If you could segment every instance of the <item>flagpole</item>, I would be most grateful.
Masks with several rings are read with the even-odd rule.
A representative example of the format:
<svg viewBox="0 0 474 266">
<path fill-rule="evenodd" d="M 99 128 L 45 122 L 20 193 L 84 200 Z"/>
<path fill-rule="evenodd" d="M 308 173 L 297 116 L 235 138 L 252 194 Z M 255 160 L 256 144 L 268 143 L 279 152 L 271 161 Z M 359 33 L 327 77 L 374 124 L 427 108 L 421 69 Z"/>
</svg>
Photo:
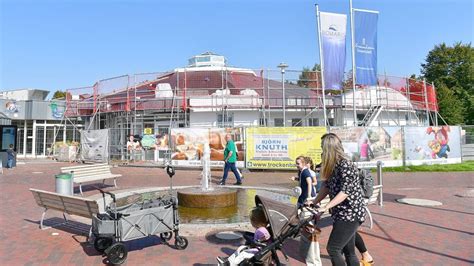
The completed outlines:
<svg viewBox="0 0 474 266">
<path fill-rule="evenodd" d="M 357 116 L 356 109 L 355 95 L 356 91 L 355 89 L 356 83 L 356 74 L 355 53 L 355 45 L 354 26 L 353 11 L 352 0 L 350 0 L 350 9 L 351 29 L 351 51 L 352 57 L 352 80 L 353 100 L 353 112 L 354 126 L 358 126 Z"/>
<path fill-rule="evenodd" d="M 322 94 L 323 102 L 323 109 L 324 125 L 326 128 L 327 124 L 326 103 L 325 98 L 325 89 L 324 70 L 324 63 L 322 51 L 321 36 L 320 17 L 319 12 L 319 8 L 318 4 L 315 5 L 316 9 L 316 13 L 318 30 L 318 35 L 319 53 L 320 57 L 321 75 Z"/>
</svg>

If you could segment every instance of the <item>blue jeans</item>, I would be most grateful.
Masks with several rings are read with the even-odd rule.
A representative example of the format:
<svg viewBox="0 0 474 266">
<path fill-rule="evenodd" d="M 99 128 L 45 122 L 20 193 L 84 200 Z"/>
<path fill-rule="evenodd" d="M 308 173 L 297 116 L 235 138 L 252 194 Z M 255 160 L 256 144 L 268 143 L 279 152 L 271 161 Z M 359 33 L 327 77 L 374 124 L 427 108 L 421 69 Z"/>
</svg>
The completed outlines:
<svg viewBox="0 0 474 266">
<path fill-rule="evenodd" d="M 225 183 L 228 175 L 229 170 L 232 170 L 236 178 L 238 183 L 241 183 L 241 178 L 238 172 L 237 171 L 237 167 L 236 169 L 235 163 L 225 162 L 224 171 L 223 175 L 222 182 Z"/>
<path fill-rule="evenodd" d="M 12 168 L 13 166 L 13 159 L 8 159 L 7 162 L 7 168 Z"/>
</svg>

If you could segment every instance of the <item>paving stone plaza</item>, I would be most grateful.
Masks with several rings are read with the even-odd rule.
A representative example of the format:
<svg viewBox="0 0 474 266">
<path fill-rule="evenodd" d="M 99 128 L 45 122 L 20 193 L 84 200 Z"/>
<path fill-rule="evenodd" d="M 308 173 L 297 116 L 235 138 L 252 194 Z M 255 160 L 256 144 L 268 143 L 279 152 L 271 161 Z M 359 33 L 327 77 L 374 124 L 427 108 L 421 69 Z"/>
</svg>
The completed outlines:
<svg viewBox="0 0 474 266">
<path fill-rule="evenodd" d="M 361 233 L 377 265 L 470 265 L 474 263 L 473 219 L 474 215 L 472 194 L 473 186 L 473 175 L 469 172 L 456 173 L 384 173 L 384 206 L 369 205 L 374 221 L 372 230 L 363 226 Z M 5 170 L 0 177 L 0 195 L 2 204 L 0 258 L 2 265 L 101 265 L 107 263 L 105 259 L 86 239 L 90 226 L 90 219 L 73 216 L 68 224 L 45 230 L 39 230 L 39 223 L 43 210 L 36 203 L 28 188 L 34 188 L 49 191 L 55 191 L 54 176 L 59 173 L 59 169 L 70 164 L 47 160 L 28 160 L 19 163 L 13 170 Z M 184 250 L 178 250 L 161 242 L 160 237 L 151 237 L 125 242 L 129 251 L 126 265 L 216 265 L 215 257 L 229 255 L 242 243 L 242 238 L 230 237 L 242 231 L 252 230 L 249 224 L 207 225 L 184 224 L 180 224 L 180 233 L 189 240 L 189 246 Z M 114 167 L 111 172 L 123 175 L 117 181 L 119 189 L 125 189 L 150 186 L 169 187 L 169 179 L 164 170 L 160 168 L 128 167 Z M 294 186 L 288 178 L 293 172 L 251 172 L 245 174 L 244 186 L 290 188 Z M 173 186 L 200 185 L 200 171 L 178 169 L 173 180 Z M 288 239 L 283 247 L 290 258 L 286 263 L 281 255 L 282 262 L 288 265 L 304 265 L 304 259 L 298 255 L 299 239 Z M 320 224 L 322 228 L 320 243 L 323 265 L 331 265 L 326 250 L 326 245 L 332 222 L 324 219 Z M 443 203 L 436 206 L 418 206 L 396 202 L 404 198 L 424 199 Z M 62 213 L 50 211 L 45 220 L 46 225 L 62 221 Z M 83 185 L 84 197 L 93 197 L 99 192 L 91 185 Z M 220 180 L 221 171 L 212 171 L 213 186 Z M 112 186 L 105 186 L 106 190 L 111 191 L 117 189 Z M 75 193 L 79 193 L 77 187 Z"/>
</svg>

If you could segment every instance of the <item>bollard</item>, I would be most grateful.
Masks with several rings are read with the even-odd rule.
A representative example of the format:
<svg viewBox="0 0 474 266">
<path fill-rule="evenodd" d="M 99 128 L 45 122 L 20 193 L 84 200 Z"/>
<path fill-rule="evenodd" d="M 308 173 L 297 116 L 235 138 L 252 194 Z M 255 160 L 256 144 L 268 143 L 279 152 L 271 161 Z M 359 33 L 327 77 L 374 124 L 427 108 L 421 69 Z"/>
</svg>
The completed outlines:
<svg viewBox="0 0 474 266">
<path fill-rule="evenodd" d="M 381 161 L 377 161 L 377 173 L 378 185 L 380 185 L 379 201 L 378 205 L 381 206 L 383 206 L 383 181 L 382 167 L 383 163 Z"/>
</svg>

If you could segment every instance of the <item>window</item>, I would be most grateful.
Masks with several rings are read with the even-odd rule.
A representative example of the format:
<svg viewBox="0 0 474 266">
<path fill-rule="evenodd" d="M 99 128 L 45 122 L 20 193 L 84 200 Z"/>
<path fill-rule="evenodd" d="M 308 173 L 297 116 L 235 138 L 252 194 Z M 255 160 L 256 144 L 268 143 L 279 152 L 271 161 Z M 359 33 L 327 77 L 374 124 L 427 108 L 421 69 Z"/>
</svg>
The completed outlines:
<svg viewBox="0 0 474 266">
<path fill-rule="evenodd" d="M 14 144 L 14 150 L 18 149 L 16 148 L 17 143 L 15 140 L 16 140 L 17 134 L 17 127 L 15 126 L 10 126 L 4 125 L 6 126 L 0 126 L 1 130 L 0 141 L 2 143 L 0 151 L 5 151 L 9 149 L 10 144 Z"/>
<path fill-rule="evenodd" d="M 267 126 L 267 118 L 260 118 L 259 121 L 259 125 L 262 126 Z"/>
<path fill-rule="evenodd" d="M 274 121 L 274 126 L 277 127 L 282 127 L 284 126 L 283 121 L 283 119 L 281 118 L 275 118 Z"/>
<path fill-rule="evenodd" d="M 305 98 L 288 98 L 286 102 L 287 102 L 287 105 L 300 106 L 304 106 L 309 105 L 309 99 Z"/>
<path fill-rule="evenodd" d="M 309 118 L 308 121 L 308 126 L 319 126 L 319 119 L 317 118 Z"/>
<path fill-rule="evenodd" d="M 301 127 L 303 123 L 304 122 L 300 120 L 302 119 L 297 118 L 296 119 L 292 119 L 292 126 L 295 127 Z"/>
<path fill-rule="evenodd" d="M 233 118 L 234 114 L 232 113 L 226 113 L 222 114 L 217 114 L 217 125 L 220 127 L 233 127 L 234 123 L 234 119 Z"/>
</svg>

